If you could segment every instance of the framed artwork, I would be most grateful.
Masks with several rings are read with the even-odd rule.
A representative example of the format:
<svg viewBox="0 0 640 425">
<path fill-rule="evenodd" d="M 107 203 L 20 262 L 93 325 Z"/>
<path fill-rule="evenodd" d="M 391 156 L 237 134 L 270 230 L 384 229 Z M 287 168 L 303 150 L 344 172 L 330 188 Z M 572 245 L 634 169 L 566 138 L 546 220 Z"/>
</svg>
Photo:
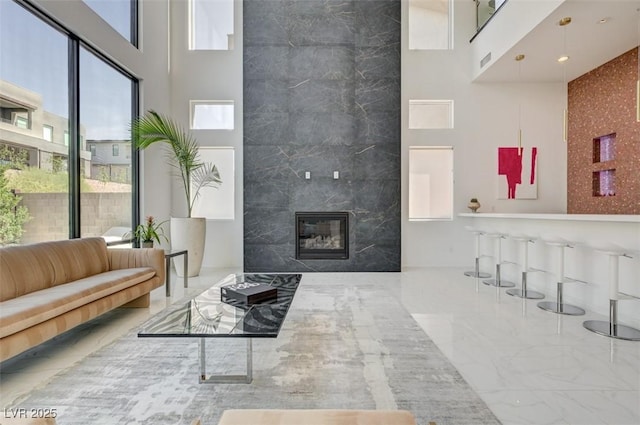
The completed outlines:
<svg viewBox="0 0 640 425">
<path fill-rule="evenodd" d="M 526 148 L 512 147 L 498 147 L 498 199 L 537 199 L 537 147 Z"/>
<path fill-rule="evenodd" d="M 234 148 L 230 147 L 200 147 L 199 150 L 200 161 L 207 163 L 213 163 L 218 169 L 222 183 L 218 188 L 212 187 L 205 187 L 201 189 L 200 195 L 195 201 L 192 213 L 192 217 L 204 217 L 208 219 L 234 219 L 234 208 L 235 200 L 234 181 L 235 177 L 234 168 Z"/>
</svg>

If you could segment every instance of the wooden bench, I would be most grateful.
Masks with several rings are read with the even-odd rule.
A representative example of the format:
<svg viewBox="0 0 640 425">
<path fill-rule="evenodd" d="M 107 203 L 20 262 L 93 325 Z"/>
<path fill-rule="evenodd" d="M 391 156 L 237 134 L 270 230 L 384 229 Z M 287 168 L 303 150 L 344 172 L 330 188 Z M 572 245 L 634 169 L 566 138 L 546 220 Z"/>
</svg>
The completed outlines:
<svg viewBox="0 0 640 425">
<path fill-rule="evenodd" d="M 303 409 L 299 410 L 291 409 L 278 409 L 274 410 L 260 409 L 246 409 L 241 410 L 228 410 L 224 411 L 218 425 L 320 425 L 417 425 L 411 412 L 400 410 L 341 410 L 319 409 Z"/>
</svg>

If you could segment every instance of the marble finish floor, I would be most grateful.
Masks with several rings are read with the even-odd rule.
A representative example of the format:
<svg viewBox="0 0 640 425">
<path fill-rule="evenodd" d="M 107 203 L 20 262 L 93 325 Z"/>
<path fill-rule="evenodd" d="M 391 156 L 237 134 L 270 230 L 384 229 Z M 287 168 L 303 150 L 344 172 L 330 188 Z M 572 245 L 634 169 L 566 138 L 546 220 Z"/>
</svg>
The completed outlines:
<svg viewBox="0 0 640 425">
<path fill-rule="evenodd" d="M 461 268 L 406 269 L 403 273 L 331 273 L 332 280 L 346 285 L 355 281 L 381 281 L 398 287 L 398 293 L 405 307 L 503 424 L 636 424 L 640 424 L 640 343 L 607 339 L 587 331 L 581 326 L 584 320 L 603 317 L 589 312 L 583 317 L 565 317 L 537 309 L 535 300 L 523 300 L 505 295 L 504 290 L 486 286 L 464 275 Z M 106 345 L 183 296 L 182 280 L 173 276 L 173 293 L 171 298 L 164 297 L 164 287 L 152 292 L 152 305 L 150 309 L 120 309 L 112 312 L 109 326 L 99 326 L 89 323 L 1 365 L 0 376 L 0 407 L 6 409 L 30 391 L 43 385 L 57 373 L 68 368 L 88 354 Z M 189 293 L 198 292 L 235 270 L 204 269 L 201 276 L 190 279 Z"/>
</svg>

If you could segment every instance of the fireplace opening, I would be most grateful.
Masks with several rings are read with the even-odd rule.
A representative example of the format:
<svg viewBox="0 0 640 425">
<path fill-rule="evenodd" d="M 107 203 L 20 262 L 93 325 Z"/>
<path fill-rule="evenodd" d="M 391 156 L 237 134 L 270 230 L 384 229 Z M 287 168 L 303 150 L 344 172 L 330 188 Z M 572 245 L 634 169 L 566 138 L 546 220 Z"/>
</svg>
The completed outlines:
<svg viewBox="0 0 640 425">
<path fill-rule="evenodd" d="M 349 244 L 348 239 L 348 213 L 344 212 L 296 212 L 296 259 L 348 259 L 349 255 L 348 248 Z"/>
</svg>

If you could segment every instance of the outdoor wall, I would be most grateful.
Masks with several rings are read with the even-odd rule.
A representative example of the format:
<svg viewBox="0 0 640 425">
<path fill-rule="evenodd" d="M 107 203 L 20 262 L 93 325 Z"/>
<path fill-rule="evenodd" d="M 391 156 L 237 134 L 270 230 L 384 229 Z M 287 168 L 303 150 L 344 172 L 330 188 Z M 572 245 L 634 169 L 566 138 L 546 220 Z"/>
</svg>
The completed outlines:
<svg viewBox="0 0 640 425">
<path fill-rule="evenodd" d="M 328 2 L 323 0 L 283 1 L 247 0 L 244 6 L 244 271 L 400 271 L 400 51 L 400 1 L 359 1 Z M 344 260 L 296 260 L 295 255 L 295 211 L 347 211 L 350 217 L 349 258 Z M 339 179 L 333 179 L 334 170 L 339 172 Z"/>
<path fill-rule="evenodd" d="M 25 206 L 28 210 L 31 219 L 24 225 L 24 233 L 20 243 L 31 243 L 44 241 L 68 239 L 69 235 L 69 199 L 67 193 L 22 193 L 20 205 Z M 83 193 L 81 199 L 81 206 L 84 213 L 82 217 L 82 236 L 99 236 L 105 233 L 110 227 L 130 227 L 131 193 Z M 100 210 L 100 214 L 91 212 Z"/>
<path fill-rule="evenodd" d="M 568 132 L 568 169 L 567 180 L 568 192 L 567 209 L 569 213 L 584 214 L 640 214 L 640 125 L 636 120 L 636 82 L 638 78 L 638 47 L 570 82 L 568 88 L 569 123 Z M 614 169 L 612 185 L 615 195 L 601 195 L 609 191 L 594 189 L 594 173 Z M 602 161 L 594 158 L 595 140 L 612 134 L 611 159 Z M 603 142 L 603 154 L 606 149 Z"/>
</svg>

